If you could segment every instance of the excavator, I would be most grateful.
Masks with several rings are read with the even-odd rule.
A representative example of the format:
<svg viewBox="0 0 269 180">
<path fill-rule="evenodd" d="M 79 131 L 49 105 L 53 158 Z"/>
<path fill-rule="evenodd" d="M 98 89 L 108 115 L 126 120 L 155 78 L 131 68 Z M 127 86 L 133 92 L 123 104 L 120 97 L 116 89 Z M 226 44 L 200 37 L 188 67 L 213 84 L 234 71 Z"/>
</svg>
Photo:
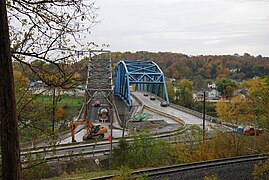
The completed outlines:
<svg viewBox="0 0 269 180">
<path fill-rule="evenodd" d="M 93 124 L 90 119 L 82 119 L 75 121 L 71 121 L 70 123 L 72 139 L 72 143 L 75 142 L 76 142 L 75 137 L 75 128 L 80 125 L 85 124 L 87 128 L 87 133 L 84 137 L 83 135 L 83 140 L 92 140 L 92 139 L 96 140 L 104 138 L 105 133 L 107 133 L 107 128 L 103 127 L 99 125 L 93 125 Z"/>
</svg>

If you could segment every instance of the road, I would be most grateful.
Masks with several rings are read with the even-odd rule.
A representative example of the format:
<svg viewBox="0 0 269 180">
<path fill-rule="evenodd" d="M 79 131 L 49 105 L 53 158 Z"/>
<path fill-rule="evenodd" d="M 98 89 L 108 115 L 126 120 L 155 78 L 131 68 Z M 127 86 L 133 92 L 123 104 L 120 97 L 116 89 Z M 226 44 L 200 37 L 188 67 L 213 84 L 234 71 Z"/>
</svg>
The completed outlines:
<svg viewBox="0 0 269 180">
<path fill-rule="evenodd" d="M 170 118 L 157 114 L 156 114 L 145 109 L 142 111 L 145 112 L 151 115 L 150 120 L 149 118 L 150 121 L 161 120 L 165 121 L 167 124 L 168 125 L 164 127 L 159 129 L 152 129 L 152 133 L 161 133 L 174 131 L 181 127 L 183 125 L 178 122 L 177 122 Z M 91 108 L 92 112 L 90 117 L 90 119 L 94 119 L 93 123 L 96 125 L 97 124 L 99 124 L 104 127 L 108 128 L 108 132 L 105 135 L 104 139 L 107 139 L 110 134 L 109 123 L 103 123 L 98 121 L 96 115 L 96 111 L 97 113 L 98 109 L 97 107 L 93 107 Z M 113 129 L 113 137 L 118 138 L 118 137 L 122 137 L 122 131 L 120 128 L 120 126 L 115 119 L 116 118 L 114 115 L 114 120 L 115 122 L 113 123 L 114 127 L 118 127 Z M 84 129 L 83 129 L 76 133 L 75 138 L 77 142 L 81 142 L 83 141 L 83 137 L 87 132 L 85 127 Z M 66 144 L 71 143 L 71 137 L 67 137 L 69 138 L 64 139 L 59 142 L 59 144 Z M 140 104 L 134 99 L 132 99 L 133 103 L 138 106 Z M 129 133 L 126 130 L 124 134 L 126 135 Z M 80 129 L 83 127 L 77 127 Z"/>
<path fill-rule="evenodd" d="M 166 114 L 169 114 L 182 120 L 183 121 L 188 125 L 197 125 L 201 127 L 202 127 L 202 118 L 200 118 L 170 107 L 161 107 L 160 105 L 160 101 L 156 100 L 150 100 L 150 96 L 143 96 L 143 93 L 139 92 L 133 92 L 133 96 L 134 95 L 145 105 L 151 108 L 152 109 L 159 111 Z M 170 132 L 176 130 L 181 126 L 183 126 L 181 124 L 167 117 L 162 116 L 149 111 L 145 109 L 143 111 L 148 113 L 152 113 L 151 121 L 152 120 L 156 119 L 157 120 L 162 119 L 169 125 L 164 128 L 156 130 L 159 132 L 165 131 L 166 132 Z M 74 152 L 89 151 L 93 150 L 93 146 L 79 148 L 75 148 L 71 150 L 62 150 L 52 153 L 47 153 L 46 156 L 50 156 L 54 154 L 65 154 Z M 82 130 L 77 133 L 76 132 L 75 138 L 77 142 L 81 142 L 82 141 L 82 137 L 86 134 L 86 129 L 82 129 Z M 109 149 L 110 145 L 109 144 L 105 144 L 99 145 L 99 142 L 98 145 L 94 149 L 96 150 L 105 149 Z M 118 129 L 113 129 L 113 137 L 121 137 L 122 133 L 122 130 Z M 60 144 L 67 144 L 71 143 L 71 137 L 68 137 L 70 138 L 65 139 L 60 142 Z M 206 129 L 210 131 L 209 124 L 211 127 L 213 123 L 206 121 Z M 108 127 L 109 123 L 107 123 L 93 122 L 96 123 L 100 124 L 103 126 Z M 104 139 L 107 139 L 107 136 L 111 134 L 109 130 L 107 134 L 106 134 Z M 113 141 L 113 146 L 117 145 L 117 141 Z M 166 137 L 167 140 L 171 137 Z"/>
<path fill-rule="evenodd" d="M 182 111 L 175 109 L 171 107 L 161 107 L 160 105 L 160 101 L 156 100 L 150 100 L 150 96 L 144 96 L 142 92 L 132 92 L 132 94 L 136 96 L 139 100 L 143 102 L 143 104 L 151 108 L 170 115 L 177 117 L 182 120 L 188 125 L 197 125 L 202 128 L 202 122 L 203 122 L 202 118 L 200 118 Z M 155 119 L 163 119 L 170 125 L 165 128 L 159 130 L 157 130 L 161 132 L 174 130 L 178 128 L 178 123 L 168 118 L 162 117 L 152 117 Z M 83 141 L 82 138 L 86 133 L 86 129 L 83 129 L 75 135 L 75 139 L 79 142 Z M 122 134 L 122 130 L 118 129 L 113 129 L 113 137 L 121 137 Z M 207 130 L 210 130 L 210 126 L 211 127 L 216 125 L 212 123 L 207 121 L 206 120 L 205 125 Z M 92 117 L 94 119 L 95 119 L 94 123 L 96 124 L 100 124 L 103 126 L 108 128 L 109 124 L 110 123 L 101 123 L 95 120 L 97 119 Z M 66 139 L 65 139 L 60 142 L 62 144 L 71 143 L 71 137 Z M 107 138 L 110 133 L 110 129 L 107 134 L 106 132 L 105 138 Z M 97 110 L 93 108 L 93 110 L 95 110 L 96 111 Z M 126 131 L 125 136 L 127 133 Z"/>
<path fill-rule="evenodd" d="M 173 108 L 168 106 L 169 107 L 164 107 L 160 106 L 160 101 L 156 100 L 150 100 L 150 96 L 144 96 L 142 92 L 132 92 L 133 96 L 134 95 L 144 103 L 144 105 L 145 105 L 151 108 L 159 111 L 165 113 L 169 114 L 173 116 L 177 117 L 182 120 L 188 125 L 197 125 L 202 126 L 202 122 L 203 122 L 202 118 L 200 118 L 190 114 L 184 112 Z M 205 124 L 207 128 L 213 123 L 206 121 Z"/>
</svg>

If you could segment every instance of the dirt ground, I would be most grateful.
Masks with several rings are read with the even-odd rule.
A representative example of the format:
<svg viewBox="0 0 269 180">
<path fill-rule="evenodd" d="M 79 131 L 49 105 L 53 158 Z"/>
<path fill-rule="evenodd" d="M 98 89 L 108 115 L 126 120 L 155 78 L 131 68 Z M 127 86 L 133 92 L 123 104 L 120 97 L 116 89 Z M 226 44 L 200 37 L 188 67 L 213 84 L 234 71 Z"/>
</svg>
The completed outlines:
<svg viewBox="0 0 269 180">
<path fill-rule="evenodd" d="M 164 120 L 154 120 L 152 121 L 148 120 L 146 121 L 134 122 L 130 122 L 128 125 L 128 129 L 132 131 L 138 131 L 136 132 L 142 131 L 147 129 L 152 130 L 160 129 L 168 125 L 167 124 Z"/>
</svg>

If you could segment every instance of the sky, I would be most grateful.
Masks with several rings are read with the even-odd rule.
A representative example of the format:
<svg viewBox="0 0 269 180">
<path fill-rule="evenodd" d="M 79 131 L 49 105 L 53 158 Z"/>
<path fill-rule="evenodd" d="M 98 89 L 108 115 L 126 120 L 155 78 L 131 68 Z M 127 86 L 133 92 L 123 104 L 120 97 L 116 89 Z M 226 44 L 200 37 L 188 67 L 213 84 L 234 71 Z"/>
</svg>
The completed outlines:
<svg viewBox="0 0 269 180">
<path fill-rule="evenodd" d="M 138 51 L 163 52 L 175 52 L 190 55 L 221 55 L 238 53 L 240 55 L 247 53 L 255 56 L 260 55 L 269 57 L 269 0 L 96 0 L 96 5 L 100 8 L 98 12 L 101 22 L 92 28 L 90 39 L 98 44 L 109 44 L 110 51 L 118 51 L 122 52 L 129 51 L 134 52 Z"/>
</svg>

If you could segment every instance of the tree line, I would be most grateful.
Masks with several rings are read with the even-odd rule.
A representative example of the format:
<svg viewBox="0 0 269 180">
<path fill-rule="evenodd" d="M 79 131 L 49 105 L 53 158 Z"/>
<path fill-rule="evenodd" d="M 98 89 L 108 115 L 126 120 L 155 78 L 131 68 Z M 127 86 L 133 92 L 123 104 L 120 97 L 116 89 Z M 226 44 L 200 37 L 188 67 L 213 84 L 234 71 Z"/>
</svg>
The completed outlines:
<svg viewBox="0 0 269 180">
<path fill-rule="evenodd" d="M 231 55 L 205 55 L 189 56 L 181 53 L 163 52 L 156 52 L 138 51 L 133 53 L 129 52 L 112 52 L 112 61 L 116 63 L 121 60 L 151 60 L 157 63 L 161 68 L 167 77 L 178 79 L 184 79 L 184 78 L 192 80 L 205 79 L 211 79 L 224 78 L 224 77 L 236 80 L 243 80 L 251 78 L 255 76 L 263 76 L 269 74 L 269 57 L 263 57 L 260 55 L 256 57 L 252 56 L 247 53 L 241 56 L 237 54 Z"/>
<path fill-rule="evenodd" d="M 194 87 L 205 87 L 208 81 L 225 78 L 232 79 L 239 82 L 256 77 L 261 77 L 269 74 L 269 58 L 260 56 L 255 57 L 246 53 L 242 56 L 236 55 L 206 55 L 190 56 L 179 53 L 163 52 L 156 52 L 139 51 L 134 53 L 128 52 L 112 52 L 111 57 L 114 71 L 118 62 L 121 60 L 151 60 L 157 63 L 163 71 L 166 77 L 170 78 L 174 78 L 177 80 L 184 79 L 188 79 L 194 82 Z M 53 73 L 59 77 L 59 81 L 58 84 L 63 84 L 75 76 L 82 82 L 85 82 L 87 78 L 87 69 L 89 57 L 87 53 L 83 53 L 75 62 L 59 62 L 56 67 L 55 64 L 49 63 L 43 60 L 39 59 L 32 61 L 28 64 L 21 64 L 21 62 L 14 62 L 14 66 L 17 71 L 24 72 L 24 75 L 30 80 L 42 80 L 52 85 L 55 84 L 48 79 L 48 73 Z"/>
</svg>

